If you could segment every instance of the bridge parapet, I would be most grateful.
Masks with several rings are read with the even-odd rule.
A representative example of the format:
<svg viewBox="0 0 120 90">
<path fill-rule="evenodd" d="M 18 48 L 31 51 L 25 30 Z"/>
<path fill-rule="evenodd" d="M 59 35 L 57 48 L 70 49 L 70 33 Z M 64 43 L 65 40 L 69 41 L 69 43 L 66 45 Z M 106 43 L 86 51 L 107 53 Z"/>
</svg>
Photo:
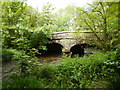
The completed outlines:
<svg viewBox="0 0 120 90">
<path fill-rule="evenodd" d="M 85 37 L 91 34 L 94 34 L 90 31 L 82 31 L 78 32 L 74 31 L 65 31 L 61 32 L 55 32 L 51 34 L 52 36 L 53 41 L 55 38 L 55 40 L 64 39 L 74 39 L 87 38 Z"/>
</svg>

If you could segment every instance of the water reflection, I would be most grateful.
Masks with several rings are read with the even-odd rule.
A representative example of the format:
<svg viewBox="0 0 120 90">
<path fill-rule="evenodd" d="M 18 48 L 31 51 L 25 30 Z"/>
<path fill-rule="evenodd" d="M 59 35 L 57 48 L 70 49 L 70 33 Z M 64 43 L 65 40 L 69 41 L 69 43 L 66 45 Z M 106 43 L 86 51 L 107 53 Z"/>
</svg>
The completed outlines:
<svg viewBox="0 0 120 90">
<path fill-rule="evenodd" d="M 44 62 L 51 62 L 60 60 L 64 54 L 62 53 L 64 52 L 53 52 L 49 51 L 51 52 L 47 52 L 43 55 L 37 58 L 40 59 L 37 61 Z M 86 47 L 88 48 L 84 48 L 84 56 L 87 56 L 91 54 L 98 53 L 102 52 L 102 51 L 97 49 L 93 47 Z M 67 55 L 65 56 L 69 56 L 71 55 Z M 69 52 L 68 54 L 70 54 Z"/>
<path fill-rule="evenodd" d="M 39 60 L 37 61 L 44 62 L 49 62 L 56 61 L 61 59 L 63 55 L 63 53 L 58 54 L 56 53 L 45 53 L 47 54 L 39 57 L 38 58 Z"/>
</svg>

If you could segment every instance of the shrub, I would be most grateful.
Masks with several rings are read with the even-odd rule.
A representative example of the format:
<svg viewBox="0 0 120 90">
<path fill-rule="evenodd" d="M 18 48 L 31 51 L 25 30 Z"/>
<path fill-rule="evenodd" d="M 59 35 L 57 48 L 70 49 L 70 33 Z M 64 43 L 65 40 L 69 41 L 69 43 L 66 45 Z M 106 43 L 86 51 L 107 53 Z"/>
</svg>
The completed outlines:
<svg viewBox="0 0 120 90">
<path fill-rule="evenodd" d="M 17 38 L 13 41 L 12 42 L 14 46 L 15 49 L 22 50 L 28 50 L 30 47 L 30 40 L 27 39 L 27 37 L 23 37 L 21 38 Z"/>
<path fill-rule="evenodd" d="M 114 73 L 113 77 L 112 75 L 110 79 L 107 79 L 107 82 L 109 82 L 108 87 L 109 88 L 111 88 L 120 89 L 120 74 L 116 73 Z"/>
<path fill-rule="evenodd" d="M 116 73 L 115 72 L 114 68 L 110 68 L 104 63 L 107 59 L 108 57 L 109 56 L 103 53 L 98 54 L 90 55 L 89 57 L 77 58 L 79 57 L 75 58 L 67 58 L 62 60 L 60 64 L 57 65 L 57 76 L 56 83 L 59 87 L 60 88 L 69 88 L 67 87 L 76 88 L 88 88 L 88 86 L 90 86 L 93 81 L 97 81 L 98 80 L 103 79 L 107 80 L 108 78 L 111 79 L 110 76 L 112 76 Z"/>
<path fill-rule="evenodd" d="M 18 50 L 14 49 L 9 49 L 12 53 L 13 51 L 13 55 L 12 60 L 22 60 L 24 55 L 25 56 L 26 56 L 25 51 Z"/>
<path fill-rule="evenodd" d="M 12 49 L 3 49 L 2 52 L 2 61 L 5 62 L 12 60 L 22 60 L 24 55 L 25 56 L 26 56 L 25 52 L 20 50 Z"/>
<path fill-rule="evenodd" d="M 10 61 L 13 56 L 13 52 L 12 52 L 7 49 L 2 49 L 2 60 L 3 62 Z"/>
<path fill-rule="evenodd" d="M 23 59 L 24 60 L 20 61 L 20 66 L 19 66 L 21 73 L 22 77 L 23 76 L 27 75 L 25 76 L 34 75 L 39 71 L 40 71 L 42 64 L 36 60 L 39 60 L 36 58 L 32 58 L 28 56 L 26 57 L 27 56 L 23 57 Z"/>
<path fill-rule="evenodd" d="M 40 72 L 36 72 L 38 73 L 36 74 L 38 78 L 43 78 L 49 80 L 47 81 L 51 81 L 55 79 L 56 69 L 55 67 L 49 64 L 44 64 L 46 65 L 43 65 L 39 71 Z"/>
<path fill-rule="evenodd" d="M 40 28 L 36 28 L 33 32 L 33 35 L 32 33 L 30 40 L 31 38 L 31 46 L 34 48 L 39 49 L 43 49 L 42 46 L 44 46 L 46 44 L 51 43 L 49 39 L 47 38 L 51 38 L 48 36 L 50 36 L 47 32 L 46 34 L 44 30 L 44 33 Z"/>
</svg>

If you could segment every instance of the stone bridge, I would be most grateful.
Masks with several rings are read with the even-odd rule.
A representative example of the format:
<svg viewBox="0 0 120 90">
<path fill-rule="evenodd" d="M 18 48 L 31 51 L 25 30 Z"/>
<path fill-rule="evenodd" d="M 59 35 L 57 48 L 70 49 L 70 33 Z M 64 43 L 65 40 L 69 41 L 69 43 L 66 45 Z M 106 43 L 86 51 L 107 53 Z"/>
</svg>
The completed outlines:
<svg viewBox="0 0 120 90">
<path fill-rule="evenodd" d="M 62 51 L 67 52 L 69 52 L 71 47 L 72 47 L 77 44 L 81 44 L 85 45 L 86 44 L 90 44 L 90 39 L 94 38 L 94 36 L 92 32 L 88 31 L 82 31 L 78 32 L 74 31 L 63 31 L 61 32 L 56 32 L 52 33 L 52 42 L 57 43 L 63 46 L 64 50 Z"/>
</svg>

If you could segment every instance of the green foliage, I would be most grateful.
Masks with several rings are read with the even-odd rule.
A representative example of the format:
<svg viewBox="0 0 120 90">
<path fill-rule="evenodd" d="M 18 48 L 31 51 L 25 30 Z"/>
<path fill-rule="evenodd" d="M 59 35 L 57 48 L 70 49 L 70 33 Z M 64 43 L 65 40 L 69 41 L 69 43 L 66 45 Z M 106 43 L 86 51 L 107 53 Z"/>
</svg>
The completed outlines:
<svg viewBox="0 0 120 90">
<path fill-rule="evenodd" d="M 7 49 L 13 53 L 12 61 L 13 60 L 22 60 L 24 56 L 27 56 L 24 51 L 13 49 Z"/>
<path fill-rule="evenodd" d="M 108 82 L 109 82 L 111 83 L 107 86 L 110 88 L 116 88 L 120 89 L 119 84 L 120 86 L 120 74 L 117 74 L 111 77 L 113 78 L 109 79 L 108 78 Z"/>
<path fill-rule="evenodd" d="M 107 69 L 107 67 L 103 65 L 103 61 L 107 60 L 106 59 L 106 58 L 107 57 L 102 54 L 98 54 L 96 55 L 92 55 L 88 57 L 80 58 L 72 58 L 74 59 L 69 58 L 62 60 L 62 62 L 57 66 L 58 68 L 58 73 L 57 77 L 58 75 L 57 81 L 58 79 L 57 83 L 60 88 L 74 87 L 75 88 L 85 88 L 86 83 L 87 84 L 90 84 L 91 82 L 100 78 L 101 78 L 105 77 L 104 78 L 110 75 L 110 73 L 114 72 L 110 70 L 112 69 Z M 60 81 L 61 83 L 61 84 L 59 83 Z M 63 87 L 61 85 L 62 83 Z"/>
<path fill-rule="evenodd" d="M 11 84 L 10 83 L 11 82 L 5 83 L 4 87 L 13 87 L 14 85 L 11 85 L 15 83 L 16 88 L 22 81 L 26 88 L 28 88 L 30 87 L 28 83 L 27 85 L 26 83 L 31 82 L 31 83 L 35 81 L 33 80 L 33 76 L 37 83 L 33 84 L 34 85 L 38 85 L 38 84 L 40 85 L 35 87 L 39 88 L 78 88 L 110 88 L 110 87 L 114 88 L 118 87 L 119 81 L 120 80 L 119 75 L 120 77 L 119 69 L 118 69 L 120 64 L 119 60 L 119 58 L 115 58 L 118 56 L 114 53 L 118 52 L 117 49 L 115 51 L 107 52 L 106 54 L 104 53 L 100 53 L 91 55 L 87 57 L 83 57 L 79 58 L 80 57 L 73 58 L 67 57 L 69 58 L 65 58 L 55 65 L 45 64 L 43 65 L 36 61 L 38 60 L 34 59 L 30 59 L 26 57 L 25 58 L 24 60 L 20 62 L 21 75 L 16 78 L 14 76 Z M 114 63 L 111 63 L 111 61 L 118 62 L 119 64 Z M 16 80 L 19 80 L 17 79 L 21 80 L 19 82 L 17 81 L 18 84 L 16 84 Z M 27 81 L 23 81 L 24 78 Z M 29 82 L 29 80 L 30 76 L 31 78 Z M 21 79 L 18 78 L 23 78 Z M 33 87 L 34 89 L 34 86 L 32 86 Z M 106 62 L 107 60 L 107 64 Z M 37 77 L 37 81 L 36 79 Z M 22 85 L 21 87 L 23 87 Z M 26 77 L 23 77 L 24 76 Z"/>
<path fill-rule="evenodd" d="M 49 81 L 50 80 L 51 82 L 51 79 L 54 79 L 56 71 L 56 68 L 55 70 L 54 66 L 47 64 L 44 65 L 37 61 L 39 59 L 35 58 L 25 57 L 24 58 L 21 62 L 20 60 L 20 68 L 19 66 L 21 73 L 21 75 L 24 76 L 31 76 L 32 75 L 37 77 L 38 78 L 45 79 Z"/>
<path fill-rule="evenodd" d="M 41 13 L 43 17 L 43 25 L 48 25 L 53 24 L 52 21 L 53 21 L 53 17 L 51 16 L 53 16 L 51 12 L 55 9 L 53 8 L 51 3 L 47 3 L 47 4 L 43 6 L 42 11 L 42 13 Z"/>
<path fill-rule="evenodd" d="M 11 59 L 13 55 L 14 54 L 10 51 L 6 49 L 2 49 L 2 60 L 3 62 L 6 61 L 12 60 Z"/>
<path fill-rule="evenodd" d="M 49 64 L 45 64 L 44 66 L 43 64 L 43 68 L 42 66 L 40 70 L 37 74 L 37 77 L 40 78 L 47 79 L 45 80 L 51 81 L 55 79 L 56 77 L 55 78 L 56 71 L 56 67 L 53 66 Z"/>
<path fill-rule="evenodd" d="M 25 56 L 23 60 L 21 61 L 20 62 L 20 72 L 15 73 L 17 72 L 10 73 L 9 77 L 11 77 L 11 81 L 3 81 L 3 88 L 44 88 L 53 87 L 51 86 L 55 83 L 53 82 L 55 78 L 54 78 L 56 74 L 54 73 L 56 73 L 56 69 L 51 65 L 47 64 L 44 65 L 37 61 L 39 59 L 33 58 L 32 58 Z"/>
<path fill-rule="evenodd" d="M 2 37 L 3 47 L 6 48 L 13 48 L 19 50 L 24 50 L 26 54 L 27 54 L 34 57 L 36 53 L 40 53 L 38 51 L 38 49 L 45 49 L 44 45 L 50 42 L 48 39 L 48 38 L 52 38 L 51 37 L 49 34 L 50 30 L 52 26 L 50 22 L 49 24 L 50 19 L 50 17 L 48 21 L 44 22 L 46 20 L 45 17 L 49 16 L 52 14 L 48 14 L 47 16 L 46 12 L 41 13 L 37 11 L 33 8 L 30 6 L 28 6 L 24 3 L 26 2 L 2 2 L 0 3 L 3 7 L 1 8 L 3 9 L 2 18 L 2 33 L 3 31 Z M 43 11 L 48 10 L 50 12 L 48 9 L 50 8 L 49 6 L 47 9 L 43 8 L 46 9 Z M 32 49 L 35 48 L 34 50 Z M 6 14 L 7 13 L 9 14 Z"/>
<path fill-rule="evenodd" d="M 75 20 L 73 21 L 79 26 L 79 25 L 82 27 L 79 27 L 78 32 L 80 30 L 88 30 L 92 31 L 94 36 L 96 37 L 94 38 L 93 39 L 93 43 L 94 43 L 101 48 L 105 50 L 108 50 L 114 47 L 114 46 L 119 44 L 120 43 L 119 40 L 120 40 L 119 33 L 120 33 L 118 27 L 118 9 L 119 3 L 117 2 L 94 2 L 93 4 L 89 4 L 89 5 L 88 9 L 80 8 L 78 7 L 77 9 L 78 13 Z"/>
<path fill-rule="evenodd" d="M 19 50 L 28 50 L 30 47 L 30 40 L 29 40 L 25 37 L 21 38 L 18 38 L 13 41 L 12 41 L 14 46 L 13 47 Z"/>
<path fill-rule="evenodd" d="M 120 75 L 116 73 L 119 73 L 120 61 L 119 57 L 120 55 L 120 54 L 116 54 L 119 52 L 117 50 L 106 53 L 107 54 L 101 53 L 88 56 L 90 57 L 76 58 L 66 58 L 62 60 L 60 64 L 57 65 L 57 76 L 56 83 L 59 88 L 65 88 L 69 87 L 74 88 L 85 88 L 92 87 L 93 84 L 90 84 L 96 82 L 100 80 L 102 80 L 104 81 L 99 83 L 106 83 L 106 86 L 104 87 L 105 86 L 98 87 L 100 88 L 108 88 L 110 84 L 112 85 L 113 83 L 115 89 L 115 84 L 114 85 L 113 82 L 116 83 L 117 86 L 119 84 L 117 84 L 120 79 L 120 78 L 116 79 L 116 78 Z M 115 72 L 117 75 L 117 77 L 114 77 Z M 114 81 L 109 81 L 109 80 L 113 80 Z M 107 64 L 106 62 L 107 60 Z"/>
<path fill-rule="evenodd" d="M 1 2 L 2 8 L 3 12 L 2 10 L 3 14 L 2 12 L 2 19 L 3 17 L 2 21 L 2 25 L 7 26 L 5 25 L 12 27 L 12 26 L 16 26 L 19 22 L 21 22 L 23 18 L 21 16 L 25 8 L 24 4 L 23 6 L 24 2 Z M 10 32 L 12 34 L 13 34 L 11 30 Z"/>
<path fill-rule="evenodd" d="M 45 28 L 46 27 L 43 27 L 35 29 L 32 35 L 31 36 L 31 46 L 37 49 L 41 49 L 41 45 L 42 46 L 46 44 L 51 42 L 47 39 L 49 38 L 50 38 L 50 37 L 46 29 L 47 29 L 47 27 Z M 41 29 L 42 29 L 42 30 L 41 31 Z"/>
<path fill-rule="evenodd" d="M 24 51 L 22 51 L 14 49 L 2 49 L 2 61 L 5 62 L 13 60 L 22 60 L 24 55 L 25 57 L 26 55 Z"/>
<path fill-rule="evenodd" d="M 29 75 L 33 75 L 37 73 L 41 68 L 42 64 L 36 60 L 39 60 L 37 58 L 33 58 L 26 56 L 28 57 L 24 56 L 26 57 L 23 57 L 23 59 L 20 63 L 20 67 L 21 75 L 23 76 L 27 75 L 25 76 Z"/>
<path fill-rule="evenodd" d="M 56 13 L 55 12 L 54 16 L 53 25 L 54 23 L 52 30 L 52 32 L 57 32 L 64 31 L 68 31 L 73 30 L 73 22 L 75 15 L 76 11 L 75 10 L 75 6 L 69 5 L 70 6 L 65 7 L 67 8 L 61 9 Z"/>
<path fill-rule="evenodd" d="M 5 82 L 4 80 L 3 87 L 4 88 L 44 88 L 46 86 L 45 81 L 46 80 L 39 80 L 34 76 L 29 76 L 27 77 L 17 77 L 14 81 L 9 83 L 10 82 Z"/>
</svg>

